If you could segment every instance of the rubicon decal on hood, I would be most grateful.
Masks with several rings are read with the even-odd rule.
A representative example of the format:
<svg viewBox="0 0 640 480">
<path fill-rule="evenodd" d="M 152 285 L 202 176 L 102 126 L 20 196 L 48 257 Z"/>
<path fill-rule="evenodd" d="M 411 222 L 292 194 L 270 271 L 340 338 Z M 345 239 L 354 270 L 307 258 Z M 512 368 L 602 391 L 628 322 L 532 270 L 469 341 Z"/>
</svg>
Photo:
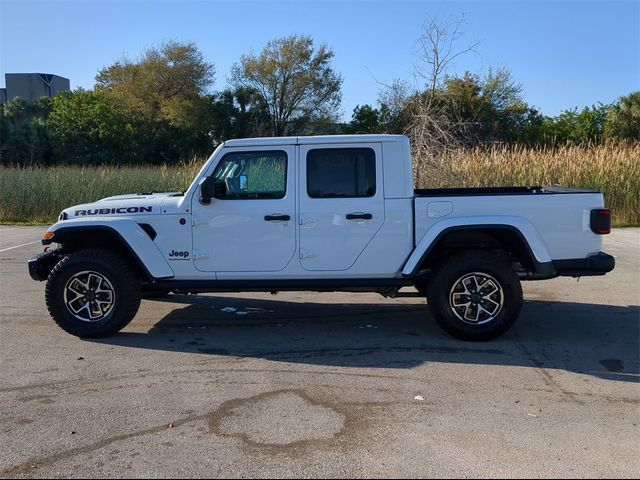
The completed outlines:
<svg viewBox="0 0 640 480">
<path fill-rule="evenodd" d="M 124 214 L 143 213 L 147 212 L 151 213 L 153 209 L 152 205 L 147 207 L 128 207 L 108 208 L 77 210 L 74 212 L 74 216 L 95 215 Z"/>
</svg>

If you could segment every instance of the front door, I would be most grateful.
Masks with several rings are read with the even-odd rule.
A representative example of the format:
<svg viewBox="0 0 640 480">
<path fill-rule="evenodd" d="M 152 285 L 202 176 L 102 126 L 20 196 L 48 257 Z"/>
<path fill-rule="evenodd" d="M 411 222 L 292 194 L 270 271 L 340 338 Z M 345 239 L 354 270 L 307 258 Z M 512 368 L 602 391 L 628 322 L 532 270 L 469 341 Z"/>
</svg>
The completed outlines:
<svg viewBox="0 0 640 480">
<path fill-rule="evenodd" d="M 295 218 L 295 149 L 292 145 L 287 147 L 259 148 L 253 147 L 230 149 L 219 161 L 211 174 L 217 183 L 216 194 L 209 204 L 200 203 L 198 192 L 193 198 L 192 211 L 194 220 L 193 233 L 194 263 L 198 270 L 210 272 L 270 272 L 282 270 L 292 259 L 296 251 Z"/>
<path fill-rule="evenodd" d="M 303 269 L 313 271 L 344 271 L 349 270 L 384 223 L 384 199 L 382 169 L 382 151 L 379 143 L 369 144 L 351 144 L 343 146 L 304 145 L 300 147 L 300 259 Z"/>
</svg>

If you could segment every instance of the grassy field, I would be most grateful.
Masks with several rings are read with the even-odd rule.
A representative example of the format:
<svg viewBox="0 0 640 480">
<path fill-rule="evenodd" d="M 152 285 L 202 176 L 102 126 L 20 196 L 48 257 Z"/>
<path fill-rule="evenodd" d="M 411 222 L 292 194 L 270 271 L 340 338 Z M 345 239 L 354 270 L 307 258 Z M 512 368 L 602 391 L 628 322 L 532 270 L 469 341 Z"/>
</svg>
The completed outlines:
<svg viewBox="0 0 640 480">
<path fill-rule="evenodd" d="M 568 147 L 553 149 L 537 149 L 518 147 L 497 147 L 493 149 L 458 150 L 418 168 L 416 172 L 417 182 L 421 187 L 534 185 L 559 185 L 599 189 L 605 193 L 606 205 L 612 209 L 615 226 L 640 226 L 640 142 L 635 144 Z M 185 190 L 201 166 L 202 160 L 179 166 L 103 167 L 0 168 L 0 223 L 52 223 L 63 208 L 117 194 L 151 191 L 180 191 Z"/>
<path fill-rule="evenodd" d="M 79 167 L 75 166 L 42 168 L 0 168 L 0 223 L 50 223 L 56 219 L 61 210 L 70 206 L 93 201 L 108 196 L 120 194 L 155 191 L 181 191 L 186 189 L 197 173 L 201 165 L 193 164 L 170 167 L 163 166 L 119 167 L 112 166 L 90 167 Z"/>
<path fill-rule="evenodd" d="M 629 144 L 611 144 L 595 146 L 569 146 L 552 149 L 538 149 L 523 147 L 497 147 L 489 149 L 457 150 L 416 169 L 416 183 L 423 187 L 444 187 L 560 185 L 600 190 L 604 193 L 606 206 L 612 210 L 614 226 L 640 226 L 640 143 Z"/>
</svg>

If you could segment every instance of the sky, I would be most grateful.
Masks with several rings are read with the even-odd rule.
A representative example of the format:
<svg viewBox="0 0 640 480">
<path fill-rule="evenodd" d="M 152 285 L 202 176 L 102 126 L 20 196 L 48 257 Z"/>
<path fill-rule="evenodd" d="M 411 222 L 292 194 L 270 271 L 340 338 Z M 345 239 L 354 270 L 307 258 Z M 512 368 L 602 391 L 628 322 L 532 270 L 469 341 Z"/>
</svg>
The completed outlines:
<svg viewBox="0 0 640 480">
<path fill-rule="evenodd" d="M 270 39 L 293 34 L 310 34 L 317 45 L 325 43 L 335 51 L 333 66 L 343 77 L 341 115 L 348 120 L 355 105 L 375 104 L 380 88 L 397 78 L 416 83 L 413 73 L 417 58 L 417 42 L 426 19 L 437 15 L 443 22 L 463 18 L 463 35 L 456 44 L 461 49 L 477 43 L 476 52 L 458 57 L 449 74 L 461 74 L 465 71 L 486 72 L 488 68 L 506 67 L 523 87 L 524 100 L 547 115 L 556 115 L 565 109 L 615 101 L 618 97 L 640 89 L 640 1 L 414 1 L 306 1 L 286 2 L 264 1 L 103 1 L 97 0 L 59 1 L 0 0 L 0 85 L 4 87 L 4 74 L 22 72 L 53 73 L 70 79 L 72 88 L 92 88 L 97 71 L 125 55 L 135 59 L 147 48 L 166 40 L 193 41 L 216 67 L 215 91 L 225 88 L 232 66 L 242 54 L 259 52 Z"/>
</svg>

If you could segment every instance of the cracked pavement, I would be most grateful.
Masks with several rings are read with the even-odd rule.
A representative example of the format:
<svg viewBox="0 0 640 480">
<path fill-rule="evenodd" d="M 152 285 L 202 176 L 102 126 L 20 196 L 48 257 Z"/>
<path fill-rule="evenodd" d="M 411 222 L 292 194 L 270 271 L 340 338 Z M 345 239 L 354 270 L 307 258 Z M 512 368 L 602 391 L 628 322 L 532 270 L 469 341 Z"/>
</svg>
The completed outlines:
<svg viewBox="0 0 640 480">
<path fill-rule="evenodd" d="M 25 260 L 39 252 L 42 227 L 0 226 L 0 476 L 4 478 L 37 477 L 287 477 L 637 477 L 640 467 L 640 229 L 618 229 L 605 239 L 605 251 L 617 256 L 617 270 L 604 277 L 524 282 L 525 304 L 517 325 L 503 337 L 487 343 L 465 343 L 449 337 L 438 328 L 421 298 L 386 299 L 374 294 L 316 293 L 171 295 L 164 300 L 144 300 L 136 319 L 118 335 L 96 341 L 78 340 L 59 329 L 48 316 L 44 302 L 44 284 L 29 279 Z"/>
</svg>

